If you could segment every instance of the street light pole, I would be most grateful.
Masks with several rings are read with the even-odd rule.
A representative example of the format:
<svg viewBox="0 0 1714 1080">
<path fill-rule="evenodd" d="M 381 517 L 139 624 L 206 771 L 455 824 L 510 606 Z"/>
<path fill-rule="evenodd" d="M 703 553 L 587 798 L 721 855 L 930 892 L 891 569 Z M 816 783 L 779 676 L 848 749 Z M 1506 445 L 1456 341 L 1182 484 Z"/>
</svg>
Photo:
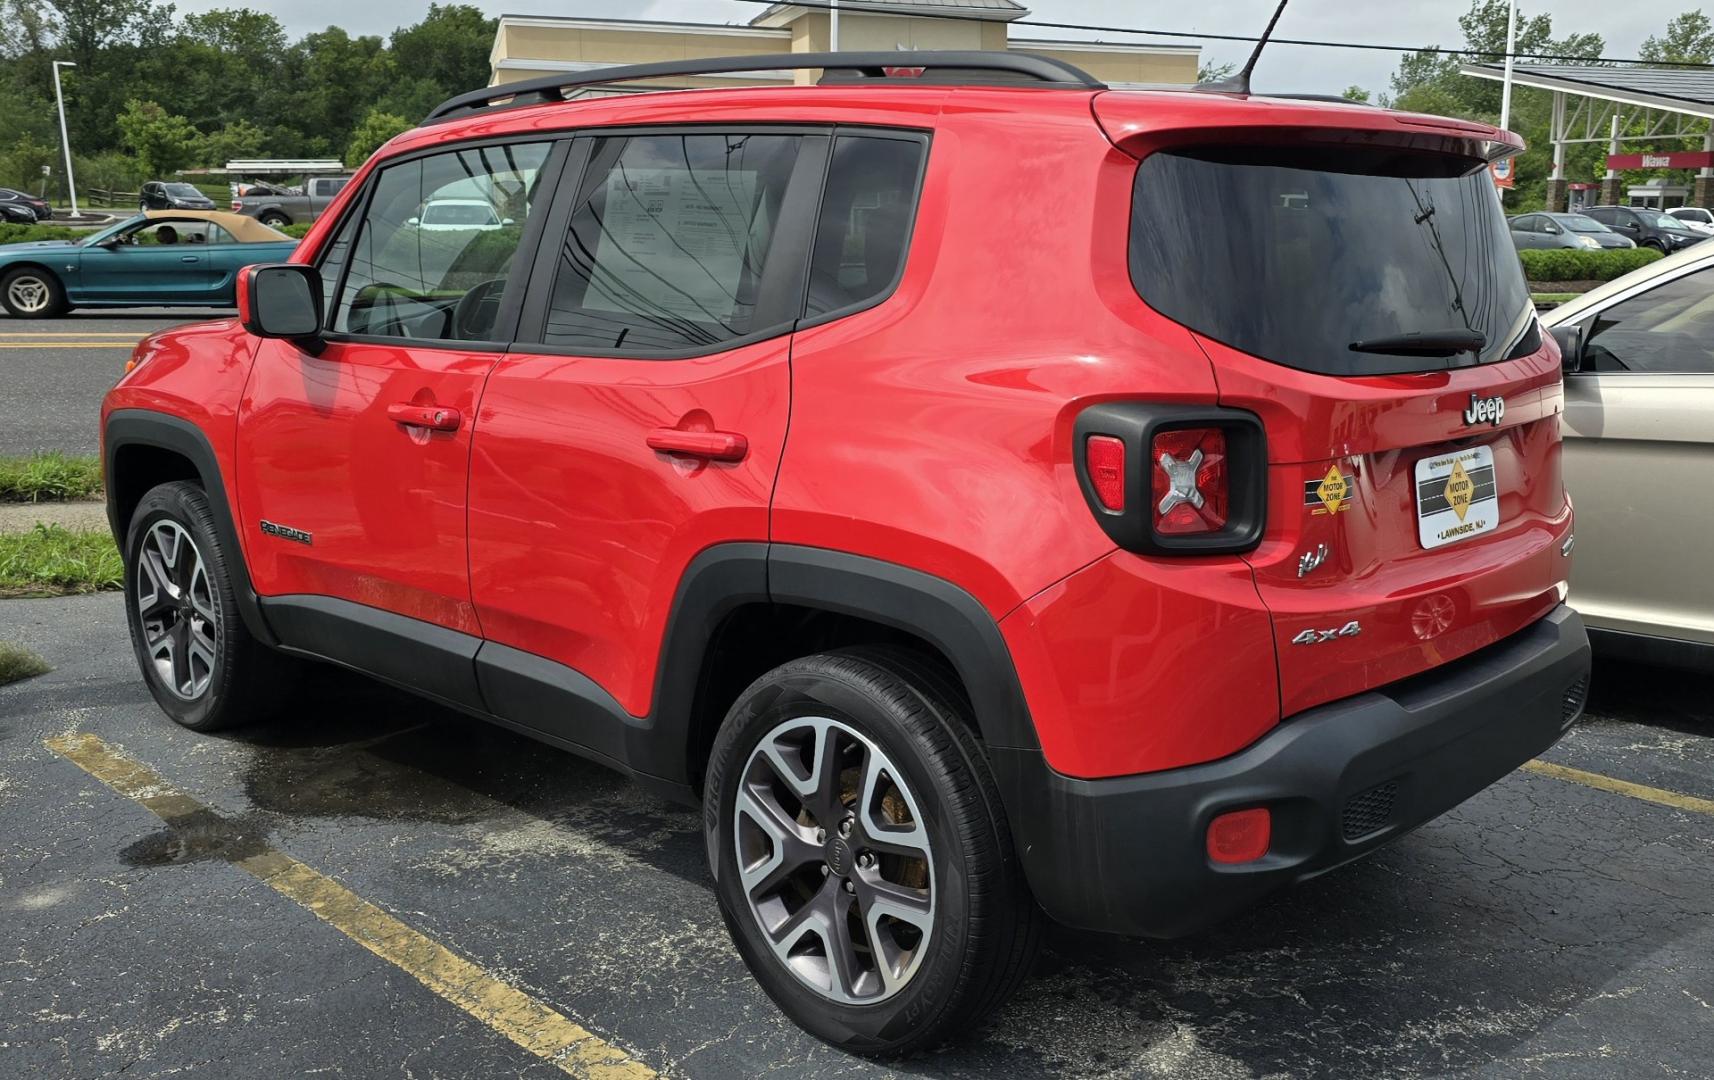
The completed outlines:
<svg viewBox="0 0 1714 1080">
<path fill-rule="evenodd" d="M 1508 129 L 1513 80 L 1513 68 L 1516 37 L 1517 6 L 1516 0 L 1510 0 L 1509 6 L 1506 52 L 1504 60 L 1504 69 L 1502 99 L 1499 120 L 1499 128 Z"/>
<path fill-rule="evenodd" d="M 76 67 L 75 62 L 61 61 L 52 61 L 53 75 L 66 173 L 72 218 L 76 219 L 81 217 L 77 204 L 71 152 L 70 151 L 60 74 L 60 67 Z"/>
</svg>

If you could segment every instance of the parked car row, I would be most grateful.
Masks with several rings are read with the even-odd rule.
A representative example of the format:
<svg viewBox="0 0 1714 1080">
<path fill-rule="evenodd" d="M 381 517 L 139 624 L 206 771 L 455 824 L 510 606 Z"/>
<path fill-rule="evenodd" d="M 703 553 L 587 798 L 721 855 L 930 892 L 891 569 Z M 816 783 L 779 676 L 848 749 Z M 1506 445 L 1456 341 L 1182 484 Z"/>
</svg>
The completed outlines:
<svg viewBox="0 0 1714 1080">
<path fill-rule="evenodd" d="M 1714 235 L 1714 215 L 1705 209 L 1685 207 L 1663 212 L 1641 207 L 1597 206 L 1574 213 L 1537 212 L 1519 215 L 1509 219 L 1509 232 L 1516 250 L 1568 248 L 1593 250 L 1638 247 L 1650 247 L 1665 253 L 1675 252 Z"/>
</svg>

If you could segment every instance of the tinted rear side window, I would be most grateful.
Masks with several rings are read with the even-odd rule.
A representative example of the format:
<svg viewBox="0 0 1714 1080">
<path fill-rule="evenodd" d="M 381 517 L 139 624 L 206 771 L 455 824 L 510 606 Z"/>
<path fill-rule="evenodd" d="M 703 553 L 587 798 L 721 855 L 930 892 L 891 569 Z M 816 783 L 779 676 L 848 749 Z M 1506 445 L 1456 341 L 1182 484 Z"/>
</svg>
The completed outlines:
<svg viewBox="0 0 1714 1080">
<path fill-rule="evenodd" d="M 1175 321 L 1242 351 L 1285 365 L 1337 376 L 1443 368 L 1525 354 L 1538 346 L 1532 304 L 1492 182 L 1480 162 L 1441 155 L 1338 149 L 1200 148 L 1152 154 L 1140 165 L 1134 189 L 1130 259 L 1132 280 L 1145 302 Z M 1400 356 L 1351 351 L 1354 342 L 1442 331 L 1476 331 L 1487 340 L 1478 357 L 1468 353 L 1449 357 Z"/>
<path fill-rule="evenodd" d="M 606 352 L 667 353 L 707 349 L 767 328 L 756 324 L 758 300 L 780 209 L 800 148 L 800 136 L 736 133 L 645 136 L 603 139 L 596 143 L 561 252 L 543 338 L 547 345 Z"/>
<path fill-rule="evenodd" d="M 864 136 L 841 136 L 835 140 L 819 217 L 810 270 L 806 314 L 811 317 L 864 305 L 890 290 L 902 268 L 909 239 L 925 142 Z"/>
</svg>

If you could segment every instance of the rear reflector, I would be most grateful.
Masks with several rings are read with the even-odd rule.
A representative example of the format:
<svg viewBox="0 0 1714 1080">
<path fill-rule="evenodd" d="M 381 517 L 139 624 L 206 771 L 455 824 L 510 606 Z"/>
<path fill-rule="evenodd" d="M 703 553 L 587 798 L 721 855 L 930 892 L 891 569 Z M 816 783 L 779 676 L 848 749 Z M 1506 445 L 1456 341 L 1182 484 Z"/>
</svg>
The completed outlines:
<svg viewBox="0 0 1714 1080">
<path fill-rule="evenodd" d="M 1086 441 L 1086 466 L 1090 481 L 1102 506 L 1109 511 L 1123 511 L 1125 507 L 1125 444 L 1120 438 L 1104 435 L 1091 435 Z"/>
<path fill-rule="evenodd" d="M 1271 813 L 1265 806 L 1223 813 L 1210 822 L 1206 837 L 1208 855 L 1212 862 L 1231 865 L 1256 861 L 1266 855 L 1271 841 Z"/>
<path fill-rule="evenodd" d="M 1227 523 L 1230 485 L 1224 432 L 1219 427 L 1164 430 L 1154 434 L 1150 455 L 1155 532 L 1165 535 L 1180 535 L 1219 532 Z"/>
</svg>

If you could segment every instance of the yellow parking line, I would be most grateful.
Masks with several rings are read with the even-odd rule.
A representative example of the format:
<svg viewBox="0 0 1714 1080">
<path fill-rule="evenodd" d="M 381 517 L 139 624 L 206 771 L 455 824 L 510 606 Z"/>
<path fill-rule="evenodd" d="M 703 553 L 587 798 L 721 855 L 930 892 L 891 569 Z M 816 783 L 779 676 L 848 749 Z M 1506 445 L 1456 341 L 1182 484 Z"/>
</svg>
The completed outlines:
<svg viewBox="0 0 1714 1080">
<path fill-rule="evenodd" d="M 0 342 L 0 349 L 52 349 L 75 348 L 85 349 L 96 348 L 117 348 L 130 349 L 137 345 L 136 341 L 115 342 L 107 341 L 78 341 L 76 342 L 57 342 L 27 343 Z"/>
<path fill-rule="evenodd" d="M 597 1080 L 646 1080 L 657 1076 L 655 1071 L 540 1001 L 507 984 L 309 866 L 268 845 L 233 853 L 228 861 L 299 904 L 370 951 L 414 977 L 427 988 L 533 1054 L 551 1062 L 569 1075 Z M 47 739 L 44 744 L 117 792 L 147 808 L 171 827 L 189 822 L 225 824 L 213 810 L 177 790 L 144 765 L 113 748 L 94 735 L 78 733 Z"/>
<path fill-rule="evenodd" d="M 1608 776 L 1539 760 L 1533 760 L 1524 764 L 1523 768 L 1530 772 L 1677 809 L 1714 816 L 1714 801 L 1667 790 L 1634 783 Z"/>
<path fill-rule="evenodd" d="M 0 338 L 74 338 L 121 337 L 137 340 L 146 335 L 138 331 L 116 332 L 74 331 L 59 332 L 39 331 L 0 331 Z"/>
</svg>

